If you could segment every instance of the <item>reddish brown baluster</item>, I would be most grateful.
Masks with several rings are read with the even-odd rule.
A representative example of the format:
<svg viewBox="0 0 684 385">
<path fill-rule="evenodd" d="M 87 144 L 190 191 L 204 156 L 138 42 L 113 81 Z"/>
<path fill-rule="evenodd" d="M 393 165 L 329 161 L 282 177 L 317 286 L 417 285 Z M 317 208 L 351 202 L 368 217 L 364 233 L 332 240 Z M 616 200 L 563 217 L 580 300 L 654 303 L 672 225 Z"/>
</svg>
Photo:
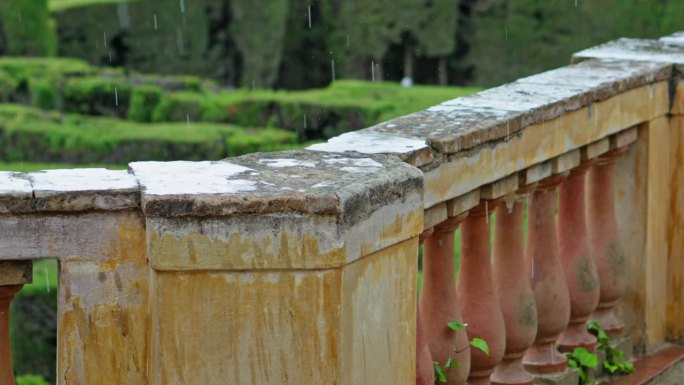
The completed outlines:
<svg viewBox="0 0 684 385">
<path fill-rule="evenodd" d="M 524 366 L 529 372 L 541 374 L 561 372 L 565 370 L 567 363 L 566 357 L 556 349 L 555 344 L 559 336 L 567 327 L 570 315 L 570 302 L 568 290 L 559 257 L 559 248 L 556 231 L 555 211 L 556 205 L 556 188 L 563 178 L 559 176 L 555 176 L 542 181 L 531 197 L 528 208 L 528 238 L 526 252 L 526 263 L 537 308 L 538 315 L 538 328 L 535 342 L 528 350 L 523 359 Z"/>
<path fill-rule="evenodd" d="M 496 206 L 493 201 L 488 203 L 484 201 L 473 209 L 462 225 L 462 249 L 457 290 L 460 310 L 464 320 L 468 325 L 467 331 L 470 338 L 482 338 L 489 344 L 490 355 L 486 355 L 476 348 L 470 348 L 471 370 L 467 380 L 470 385 L 483 385 L 490 384 L 490 376 L 503 357 L 505 341 L 505 324 L 495 289 L 490 254 L 490 226 L 488 218 Z"/>
<path fill-rule="evenodd" d="M 615 316 L 614 307 L 626 289 L 626 275 L 627 271 L 626 262 L 619 238 L 614 202 L 614 188 L 615 162 L 627 149 L 615 150 L 599 158 L 598 162 L 589 172 L 587 195 L 587 222 L 590 246 L 595 260 L 600 282 L 600 298 L 598 306 L 592 317 L 599 320 L 604 329 L 612 336 L 619 336 L 624 330 L 624 323 Z"/>
<path fill-rule="evenodd" d="M 416 351 L 416 385 L 434 385 L 435 378 L 434 377 L 433 361 L 423 327 L 417 303 L 417 325 L 416 336 L 417 340 Z M 420 244 L 422 245 L 425 239 L 429 237 L 435 229 L 431 228 L 426 230 L 420 235 L 419 240 Z"/>
<path fill-rule="evenodd" d="M 9 328 L 10 312 L 10 304 L 15 295 L 24 285 L 9 285 L 7 286 L 0 286 L 0 385 L 15 385 L 11 356 Z"/>
<path fill-rule="evenodd" d="M 570 297 L 571 312 L 569 326 L 559 337 L 560 351 L 571 351 L 578 347 L 583 347 L 591 351 L 595 350 L 596 338 L 586 330 L 586 322 L 597 306 L 600 292 L 597 269 L 589 247 L 586 228 L 585 205 L 585 176 L 590 164 L 586 163 L 573 170 L 559 188 L 559 196 L 558 233 L 560 249 L 560 256 Z"/>
<path fill-rule="evenodd" d="M 462 321 L 457 302 L 454 266 L 454 233 L 459 224 L 466 218 L 467 213 L 451 218 L 436 226 L 433 235 L 426 239 L 424 245 L 423 270 L 423 284 L 420 305 L 421 319 L 433 360 L 443 365 L 451 358 L 456 357 L 458 363 L 458 367 L 447 372 L 447 385 L 460 385 L 465 383 L 470 367 L 470 354 L 468 350 L 468 337 L 465 330 L 457 331 L 452 330 L 446 325 L 452 321 Z"/>
<path fill-rule="evenodd" d="M 532 384 L 533 378 L 522 366 L 522 358 L 525 352 L 534 342 L 537 330 L 537 316 L 535 298 L 531 288 L 525 264 L 524 252 L 523 215 L 523 202 L 519 199 L 497 206 L 495 218 L 495 234 L 493 268 L 498 297 L 505 322 L 506 332 L 505 354 L 502 361 L 497 367 L 491 379 L 493 384 Z"/>
</svg>

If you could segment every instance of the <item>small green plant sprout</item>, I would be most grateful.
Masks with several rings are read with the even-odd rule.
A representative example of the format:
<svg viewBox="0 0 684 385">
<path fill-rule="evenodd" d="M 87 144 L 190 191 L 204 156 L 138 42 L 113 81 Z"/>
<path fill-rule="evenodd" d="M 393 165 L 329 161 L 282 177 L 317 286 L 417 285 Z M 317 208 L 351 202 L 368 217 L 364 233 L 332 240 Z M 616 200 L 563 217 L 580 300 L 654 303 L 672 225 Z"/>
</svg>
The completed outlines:
<svg viewBox="0 0 684 385">
<path fill-rule="evenodd" d="M 625 359 L 624 352 L 611 346 L 611 342 L 610 338 L 598 321 L 593 320 L 588 322 L 587 327 L 588 331 L 596 336 L 598 341 L 597 350 L 605 352 L 605 359 L 602 367 L 610 374 L 631 374 L 634 370 L 634 365 Z"/>
<path fill-rule="evenodd" d="M 454 355 L 447 359 L 446 363 L 442 364 L 438 362 L 433 362 L 433 366 L 435 375 L 435 384 L 447 383 L 447 375 L 451 370 L 455 370 L 459 365 L 456 354 L 460 353 L 466 349 L 459 351 L 454 351 Z M 487 355 L 489 355 L 489 347 L 486 341 L 480 338 L 473 338 L 469 343 L 470 346 L 478 349 Z M 465 330 L 469 324 L 453 321 L 447 324 L 450 330 L 458 331 Z"/>
<path fill-rule="evenodd" d="M 578 370 L 580 381 L 579 385 L 597 385 L 597 380 L 589 380 L 588 375 L 588 371 L 597 367 L 598 361 L 596 354 L 594 354 L 582 347 L 577 347 L 571 352 L 564 353 L 568 360 L 568 365 Z"/>
</svg>

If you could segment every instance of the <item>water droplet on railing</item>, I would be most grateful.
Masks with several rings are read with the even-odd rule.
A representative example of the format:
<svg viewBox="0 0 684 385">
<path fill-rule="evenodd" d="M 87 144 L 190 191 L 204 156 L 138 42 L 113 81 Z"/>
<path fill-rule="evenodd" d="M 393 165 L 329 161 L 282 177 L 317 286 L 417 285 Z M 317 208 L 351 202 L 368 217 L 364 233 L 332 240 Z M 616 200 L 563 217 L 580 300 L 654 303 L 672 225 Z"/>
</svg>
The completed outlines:
<svg viewBox="0 0 684 385">
<path fill-rule="evenodd" d="M 50 289 L 49 278 L 48 269 L 46 268 L 44 268 L 46 283 L 47 292 L 50 293 Z"/>
</svg>

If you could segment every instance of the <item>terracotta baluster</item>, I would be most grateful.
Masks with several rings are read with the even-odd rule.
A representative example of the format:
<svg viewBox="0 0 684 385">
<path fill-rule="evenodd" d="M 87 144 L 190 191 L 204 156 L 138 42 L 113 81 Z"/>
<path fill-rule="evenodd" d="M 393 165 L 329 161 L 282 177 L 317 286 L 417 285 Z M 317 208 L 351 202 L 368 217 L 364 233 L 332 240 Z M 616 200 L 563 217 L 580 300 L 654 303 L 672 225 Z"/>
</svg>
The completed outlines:
<svg viewBox="0 0 684 385">
<path fill-rule="evenodd" d="M 495 212 L 495 232 L 493 268 L 496 287 L 505 323 L 506 335 L 505 353 L 502 361 L 497 367 L 491 379 L 493 384 L 532 384 L 533 378 L 522 366 L 522 358 L 525 352 L 534 342 L 537 330 L 537 314 L 535 300 L 525 266 L 523 223 L 523 207 L 524 203 L 519 197 L 498 206 Z"/>
<path fill-rule="evenodd" d="M 570 297 L 570 306 L 571 310 L 569 326 L 561 335 L 558 342 L 562 351 L 571 351 L 578 347 L 583 347 L 593 352 L 596 346 L 596 338 L 586 330 L 586 322 L 594 311 L 598 303 L 600 291 L 597 269 L 590 251 L 587 235 L 585 211 L 585 175 L 591 164 L 585 163 L 573 170 L 560 186 L 558 203 L 559 207 L 557 228 L 560 248 L 560 256 Z"/>
<path fill-rule="evenodd" d="M 451 358 L 456 358 L 458 362 L 458 367 L 447 372 L 447 385 L 460 385 L 465 383 L 470 367 L 470 354 L 468 350 L 468 337 L 465 330 L 457 331 L 452 330 L 446 325 L 452 321 L 462 321 L 457 302 L 454 265 L 454 243 L 455 231 L 458 226 L 466 217 L 467 213 L 451 218 L 436 226 L 433 235 L 426 239 L 424 244 L 423 269 L 423 284 L 420 302 L 420 311 L 423 327 L 433 360 L 443 365 Z"/>
<path fill-rule="evenodd" d="M 627 267 L 621 243 L 620 244 L 614 204 L 614 187 L 615 165 L 617 158 L 625 152 L 626 148 L 615 150 L 599 158 L 598 162 L 589 172 L 587 191 L 587 222 L 590 246 L 595 260 L 600 282 L 600 298 L 598 306 L 592 318 L 597 319 L 605 330 L 612 336 L 619 336 L 624 330 L 624 323 L 615 316 L 614 307 L 626 289 Z"/>
<path fill-rule="evenodd" d="M 9 322 L 10 320 L 10 304 L 15 295 L 24 285 L 20 284 L 18 285 L 14 285 L 0 286 L 0 385 L 15 385 L 15 381 L 12 364 L 10 346 Z"/>
<path fill-rule="evenodd" d="M 503 357 L 505 346 L 505 324 L 495 289 L 490 254 L 490 232 L 489 215 L 494 209 L 496 205 L 494 201 L 483 201 L 475 208 L 471 210 L 469 215 L 463 223 L 461 232 L 462 238 L 460 267 L 457 289 L 460 310 L 464 320 L 468 325 L 467 331 L 469 338 L 481 338 L 488 343 L 490 351 L 489 356 L 475 348 L 470 348 L 471 368 L 468 378 L 469 385 L 482 385 L 490 384 L 490 376 Z"/>
<path fill-rule="evenodd" d="M 419 309 L 417 303 L 417 312 L 416 337 L 417 341 L 416 348 L 416 385 L 434 385 L 435 378 L 434 377 L 433 361 L 423 327 Z M 429 237 L 434 232 L 434 227 L 426 230 L 420 235 L 419 240 L 420 244 L 422 245 L 425 239 Z"/>
<path fill-rule="evenodd" d="M 570 315 L 570 300 L 568 290 L 560 260 L 555 215 L 557 187 L 564 177 L 555 176 L 542 180 L 530 199 L 528 207 L 528 234 L 526 252 L 526 263 L 537 308 L 538 315 L 538 327 L 535 342 L 528 350 L 523 358 L 523 364 L 526 370 L 538 374 L 556 373 L 564 371 L 567 366 L 567 361 L 564 355 L 557 350 L 555 344 L 559 336 L 567 327 Z"/>
</svg>

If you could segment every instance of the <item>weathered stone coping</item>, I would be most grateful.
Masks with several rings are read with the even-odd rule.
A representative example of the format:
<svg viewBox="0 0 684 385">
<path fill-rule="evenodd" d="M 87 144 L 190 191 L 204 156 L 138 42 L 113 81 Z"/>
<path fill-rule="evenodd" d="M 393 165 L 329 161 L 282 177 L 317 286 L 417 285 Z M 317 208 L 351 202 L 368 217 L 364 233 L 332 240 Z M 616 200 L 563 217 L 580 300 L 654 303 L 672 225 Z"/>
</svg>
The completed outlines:
<svg viewBox="0 0 684 385">
<path fill-rule="evenodd" d="M 654 40 L 623 38 L 609 42 L 578 52 L 573 55 L 572 60 L 575 63 L 585 60 L 592 59 L 635 61 L 657 63 L 664 63 L 674 65 L 675 70 L 680 74 L 684 73 L 684 47 L 682 33 L 672 35 L 659 40 Z"/>
<path fill-rule="evenodd" d="M 491 89 L 472 95 L 448 101 L 423 111 L 394 119 L 366 129 L 341 135 L 325 143 L 310 146 L 309 150 L 338 152 L 353 151 L 364 153 L 392 153 L 411 164 L 427 170 L 437 167 L 445 155 L 457 154 L 487 143 L 508 139 L 526 127 L 545 122 L 633 89 L 669 79 L 672 75 L 672 63 L 661 61 L 655 62 L 603 60 L 588 60 L 583 62 L 520 79 L 515 82 Z M 684 54 L 684 46 L 680 51 Z"/>
<path fill-rule="evenodd" d="M 131 163 L 130 170 L 139 179 L 142 189 L 142 207 L 147 217 L 216 216 L 246 214 L 291 213 L 325 215 L 343 215 L 345 222 L 352 223 L 387 203 L 413 193 L 422 193 L 422 172 L 391 156 L 325 153 L 300 150 L 274 153 L 258 153 L 216 162 L 147 162 Z"/>
<path fill-rule="evenodd" d="M 63 212 L 99 210 L 128 210 L 140 208 L 140 195 L 138 183 L 134 176 L 123 170 L 89 169 L 71 169 L 69 170 L 51 170 L 28 173 L 0 172 L 0 213 Z"/>
</svg>

